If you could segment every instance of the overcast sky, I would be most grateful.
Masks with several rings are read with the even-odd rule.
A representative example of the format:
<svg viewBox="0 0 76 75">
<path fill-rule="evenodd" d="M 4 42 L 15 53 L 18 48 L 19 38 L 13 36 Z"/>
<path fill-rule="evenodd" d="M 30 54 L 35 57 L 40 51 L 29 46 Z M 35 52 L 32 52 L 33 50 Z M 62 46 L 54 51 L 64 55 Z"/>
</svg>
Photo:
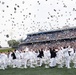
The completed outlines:
<svg viewBox="0 0 76 75">
<path fill-rule="evenodd" d="M 76 0 L 0 0 L 0 44 L 3 46 L 7 46 L 7 41 L 11 39 L 15 39 L 17 40 L 21 38 L 25 38 L 26 36 L 26 34 L 31 33 L 39 32 L 37 31 L 40 29 L 45 31 L 57 29 L 67 25 L 71 27 L 76 26 Z"/>
</svg>

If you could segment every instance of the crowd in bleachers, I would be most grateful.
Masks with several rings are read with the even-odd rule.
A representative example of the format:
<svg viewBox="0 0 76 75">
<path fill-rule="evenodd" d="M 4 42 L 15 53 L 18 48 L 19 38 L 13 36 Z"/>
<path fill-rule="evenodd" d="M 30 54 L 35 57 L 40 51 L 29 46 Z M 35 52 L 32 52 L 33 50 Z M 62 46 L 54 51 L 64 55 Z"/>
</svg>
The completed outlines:
<svg viewBox="0 0 76 75">
<path fill-rule="evenodd" d="M 29 42 L 42 41 L 57 40 L 60 39 L 71 38 L 75 38 L 76 36 L 76 30 L 63 30 L 65 31 L 52 32 L 48 33 L 44 34 L 46 33 L 33 35 L 32 36 L 28 36 L 26 40 L 25 41 L 26 43 Z"/>
<path fill-rule="evenodd" d="M 62 47 L 70 45 L 70 46 L 74 47 L 75 50 L 76 48 L 76 40 L 70 40 L 66 41 L 68 40 L 65 40 L 61 41 L 52 41 L 51 43 L 51 40 L 48 44 L 48 42 L 40 43 L 42 42 L 29 44 L 28 45 L 26 44 L 27 45 L 24 44 L 19 47 L 19 48 L 24 49 L 25 45 L 26 46 L 30 49 L 37 49 L 41 48 L 45 49 L 46 47 L 50 48 L 48 47 L 52 48 L 55 47 L 55 48 L 59 47 L 63 46 Z"/>
</svg>

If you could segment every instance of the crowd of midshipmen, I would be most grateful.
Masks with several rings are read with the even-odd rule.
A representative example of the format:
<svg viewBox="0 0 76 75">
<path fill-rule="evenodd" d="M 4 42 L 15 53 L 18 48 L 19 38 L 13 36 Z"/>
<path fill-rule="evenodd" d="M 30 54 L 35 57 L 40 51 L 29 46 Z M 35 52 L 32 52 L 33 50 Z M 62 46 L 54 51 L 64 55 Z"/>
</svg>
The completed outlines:
<svg viewBox="0 0 76 75">
<path fill-rule="evenodd" d="M 43 64 L 45 68 L 52 68 L 56 67 L 61 68 L 65 67 L 69 69 L 72 68 L 76 68 L 76 52 L 73 47 L 69 46 L 65 47 L 61 47 L 55 48 L 47 48 L 47 47 L 44 49 L 42 48 L 38 50 L 29 49 L 27 46 L 24 50 L 20 50 L 8 51 L 8 53 L 2 53 L 4 52 L 0 53 L 0 69 L 3 69 L 4 70 L 10 67 L 13 68 L 22 68 L 20 69 L 31 67 L 29 68 L 41 67 Z M 71 63 L 73 63 L 72 67 L 71 64 Z"/>
</svg>

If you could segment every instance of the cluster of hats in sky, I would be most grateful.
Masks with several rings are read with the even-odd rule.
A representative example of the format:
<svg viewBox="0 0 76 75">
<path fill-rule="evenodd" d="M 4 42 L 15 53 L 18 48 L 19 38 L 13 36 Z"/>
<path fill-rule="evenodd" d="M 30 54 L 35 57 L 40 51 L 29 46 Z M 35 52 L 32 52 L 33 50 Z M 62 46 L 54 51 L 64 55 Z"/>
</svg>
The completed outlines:
<svg viewBox="0 0 76 75">
<path fill-rule="evenodd" d="M 26 34 L 40 31 L 46 31 L 56 29 L 62 28 L 63 26 L 67 26 L 71 27 L 76 25 L 76 7 L 75 9 L 76 5 L 76 1 L 74 0 L 7 0 L 9 1 L 5 0 L 0 0 L 0 35 L 2 35 L 5 39 L 7 42 L 7 39 L 12 39 L 10 38 L 18 39 L 22 37 L 25 37 Z M 1 41 L 3 38 L 0 40 Z"/>
</svg>

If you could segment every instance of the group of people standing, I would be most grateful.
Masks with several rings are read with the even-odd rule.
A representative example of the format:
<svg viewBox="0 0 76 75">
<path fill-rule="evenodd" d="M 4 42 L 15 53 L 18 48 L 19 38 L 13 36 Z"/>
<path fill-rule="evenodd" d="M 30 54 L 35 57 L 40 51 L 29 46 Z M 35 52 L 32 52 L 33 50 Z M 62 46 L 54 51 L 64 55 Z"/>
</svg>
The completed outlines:
<svg viewBox="0 0 76 75">
<path fill-rule="evenodd" d="M 69 64 L 73 63 L 73 68 L 76 68 L 76 53 L 74 49 L 72 47 L 68 46 L 69 47 L 65 47 L 51 48 L 47 48 L 47 46 L 44 50 L 43 48 L 38 50 L 35 50 L 27 48 L 27 47 L 23 50 L 15 50 L 11 52 L 12 51 L 8 51 L 8 53 L 0 53 L 0 69 L 4 69 L 3 70 L 9 67 L 16 68 L 28 68 L 28 66 L 32 68 L 33 68 L 44 65 L 46 69 L 47 68 L 50 68 L 48 67 L 52 68 L 57 66 L 59 68 L 64 68 L 62 67 L 71 68 L 71 65 Z"/>
</svg>

